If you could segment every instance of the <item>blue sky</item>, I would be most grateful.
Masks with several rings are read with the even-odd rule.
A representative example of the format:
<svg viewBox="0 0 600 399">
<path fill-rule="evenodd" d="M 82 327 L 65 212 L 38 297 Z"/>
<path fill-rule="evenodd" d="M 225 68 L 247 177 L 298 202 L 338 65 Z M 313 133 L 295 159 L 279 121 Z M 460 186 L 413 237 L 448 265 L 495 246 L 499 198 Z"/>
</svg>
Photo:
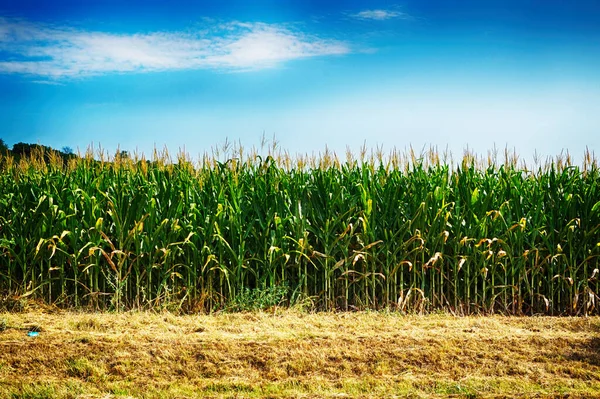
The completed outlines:
<svg viewBox="0 0 600 399">
<path fill-rule="evenodd" d="M 276 137 L 282 147 L 292 153 L 320 152 L 327 146 L 343 155 L 347 146 L 357 151 L 365 141 L 368 147 L 382 146 L 385 150 L 436 146 L 460 156 L 467 146 L 482 155 L 492 148 L 509 146 L 528 159 L 532 154 L 555 155 L 566 149 L 578 159 L 585 149 L 600 151 L 600 3 L 596 1 L 405 1 L 162 1 L 0 0 L 0 136 L 9 146 L 17 142 L 39 143 L 57 148 L 67 146 L 84 151 L 92 142 L 112 152 L 117 148 L 148 153 L 165 145 L 173 152 L 183 147 L 193 158 L 226 140 L 240 142 L 246 146 L 258 146 L 263 135 Z"/>
</svg>

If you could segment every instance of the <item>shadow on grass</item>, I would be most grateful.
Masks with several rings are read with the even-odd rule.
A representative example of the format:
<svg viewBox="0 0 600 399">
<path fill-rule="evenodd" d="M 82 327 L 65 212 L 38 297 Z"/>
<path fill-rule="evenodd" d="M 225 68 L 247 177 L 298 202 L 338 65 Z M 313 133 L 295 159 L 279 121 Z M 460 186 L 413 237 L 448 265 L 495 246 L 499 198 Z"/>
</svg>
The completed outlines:
<svg viewBox="0 0 600 399">
<path fill-rule="evenodd" d="M 580 345 L 578 345 L 577 349 L 567 357 L 568 360 L 584 362 L 590 365 L 600 367 L 600 336 L 594 336 Z M 600 374 L 598 378 L 600 380 Z"/>
</svg>

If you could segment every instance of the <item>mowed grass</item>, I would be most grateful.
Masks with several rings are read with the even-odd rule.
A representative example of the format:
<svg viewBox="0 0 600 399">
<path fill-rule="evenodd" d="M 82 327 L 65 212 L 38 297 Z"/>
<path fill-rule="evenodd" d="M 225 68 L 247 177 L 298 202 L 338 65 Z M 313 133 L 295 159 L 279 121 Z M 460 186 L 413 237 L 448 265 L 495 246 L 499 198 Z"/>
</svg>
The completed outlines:
<svg viewBox="0 0 600 399">
<path fill-rule="evenodd" d="M 299 397 L 409 397 L 426 398 L 449 397 L 479 398 L 492 397 L 600 397 L 600 318 L 512 317 L 454 317 L 447 315 L 409 316 L 386 312 L 320 313 L 275 310 L 269 313 L 263 312 L 176 316 L 170 313 L 131 312 L 123 313 L 5 313 L 0 315 L 6 327 L 0 334 L 0 398 L 94 398 Z M 39 337 L 31 338 L 25 334 L 34 325 L 41 330 Z"/>
</svg>

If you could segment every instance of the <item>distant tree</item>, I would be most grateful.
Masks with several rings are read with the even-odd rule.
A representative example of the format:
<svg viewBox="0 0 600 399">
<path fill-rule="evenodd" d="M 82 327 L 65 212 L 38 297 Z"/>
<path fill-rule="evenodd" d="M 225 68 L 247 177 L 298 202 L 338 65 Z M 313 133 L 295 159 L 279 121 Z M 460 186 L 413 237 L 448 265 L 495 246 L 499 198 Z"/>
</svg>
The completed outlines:
<svg viewBox="0 0 600 399">
<path fill-rule="evenodd" d="M 70 147 L 68 146 L 64 146 L 63 148 L 62 146 L 61 152 L 66 155 L 72 155 L 74 154 L 74 150 Z"/>
<path fill-rule="evenodd" d="M 124 150 L 122 150 L 119 155 L 121 157 L 119 158 L 125 159 L 129 158 L 129 154 L 128 151 Z"/>
<path fill-rule="evenodd" d="M 51 147 L 38 144 L 31 144 L 20 142 L 13 145 L 12 150 L 12 156 L 14 156 L 16 161 L 18 161 L 23 158 L 27 158 L 35 154 L 38 156 L 42 155 L 45 162 L 49 163 L 53 153 L 59 156 L 64 160 L 78 158 L 71 147 L 64 147 L 59 151 Z M 0 144 L 0 152 L 2 151 L 2 147 Z M 3 140 L 1 144 L 4 144 Z"/>
<path fill-rule="evenodd" d="M 30 156 L 31 152 L 34 147 L 35 149 L 37 145 L 20 142 L 15 144 L 14 144 L 12 148 L 12 151 L 15 156 Z"/>
<path fill-rule="evenodd" d="M 0 138 L 0 154 L 2 154 L 3 155 L 8 153 L 9 152 L 9 148 L 8 147 L 4 141 L 4 140 Z"/>
</svg>

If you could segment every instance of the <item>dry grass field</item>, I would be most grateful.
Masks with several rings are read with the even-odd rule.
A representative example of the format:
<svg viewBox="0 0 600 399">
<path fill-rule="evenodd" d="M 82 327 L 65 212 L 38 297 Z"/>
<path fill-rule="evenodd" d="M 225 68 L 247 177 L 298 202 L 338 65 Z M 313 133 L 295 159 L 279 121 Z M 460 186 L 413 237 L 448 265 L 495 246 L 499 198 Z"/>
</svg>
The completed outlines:
<svg viewBox="0 0 600 399">
<path fill-rule="evenodd" d="M 508 317 L 453 317 L 449 315 L 408 316 L 395 313 L 358 312 L 354 313 L 311 313 L 287 311 L 179 316 L 168 313 L 90 313 L 52 312 L 0 313 L 0 398 L 243 398 L 334 398 L 399 397 L 432 398 L 542 397 L 581 398 L 600 397 L 600 318 Z M 38 337 L 26 336 L 30 329 L 40 330 Z"/>
</svg>

